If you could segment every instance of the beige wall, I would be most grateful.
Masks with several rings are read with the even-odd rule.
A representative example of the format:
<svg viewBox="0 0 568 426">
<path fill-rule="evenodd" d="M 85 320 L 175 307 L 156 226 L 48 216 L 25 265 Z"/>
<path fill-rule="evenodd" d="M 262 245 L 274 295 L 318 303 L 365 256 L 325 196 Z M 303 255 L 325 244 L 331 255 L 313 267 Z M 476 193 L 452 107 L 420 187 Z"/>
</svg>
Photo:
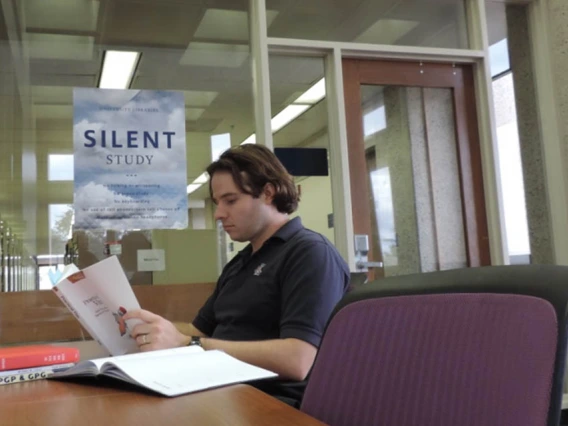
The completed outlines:
<svg viewBox="0 0 568 426">
<path fill-rule="evenodd" d="M 152 249 L 165 249 L 165 260 L 166 266 L 165 271 L 153 273 L 153 284 L 176 284 L 195 283 L 214 282 L 218 279 L 217 266 L 217 234 L 215 230 L 156 230 L 152 232 Z"/>
<path fill-rule="evenodd" d="M 302 194 L 298 209 L 291 217 L 300 216 L 305 227 L 322 234 L 334 244 L 334 229 L 328 227 L 327 215 L 332 213 L 332 203 L 331 184 L 329 176 L 313 176 L 297 180 L 297 185 L 300 185 Z M 227 253 L 228 260 L 232 259 L 237 253 L 245 247 L 249 243 L 241 243 L 232 241 L 227 237 L 227 247 L 231 242 L 233 246 L 233 252 L 227 248 Z"/>
<path fill-rule="evenodd" d="M 300 216 L 305 227 L 322 234 L 334 244 L 334 228 L 328 228 L 328 214 L 333 213 L 332 203 L 331 182 L 329 176 L 312 176 L 299 181 L 298 184 L 301 188 L 301 200 L 299 204 L 298 209 L 293 216 Z"/>
</svg>

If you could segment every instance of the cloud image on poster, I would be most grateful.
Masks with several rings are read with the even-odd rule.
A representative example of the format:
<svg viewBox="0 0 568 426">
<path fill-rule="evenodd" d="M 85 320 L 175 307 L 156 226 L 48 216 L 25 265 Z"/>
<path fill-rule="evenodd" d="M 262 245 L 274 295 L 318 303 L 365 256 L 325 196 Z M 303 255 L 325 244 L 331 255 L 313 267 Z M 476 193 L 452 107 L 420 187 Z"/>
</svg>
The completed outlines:
<svg viewBox="0 0 568 426">
<path fill-rule="evenodd" d="M 185 117 L 184 98 L 181 92 L 75 88 L 74 93 L 74 189 L 75 229 L 186 229 L 188 222 Z"/>
</svg>

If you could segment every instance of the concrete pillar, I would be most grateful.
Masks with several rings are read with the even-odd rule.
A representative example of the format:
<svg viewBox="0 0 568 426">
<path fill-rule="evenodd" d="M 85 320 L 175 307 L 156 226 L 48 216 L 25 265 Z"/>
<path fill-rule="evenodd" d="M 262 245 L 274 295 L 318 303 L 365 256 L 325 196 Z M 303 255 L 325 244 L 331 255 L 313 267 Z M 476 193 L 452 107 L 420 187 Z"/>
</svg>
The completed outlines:
<svg viewBox="0 0 568 426">
<path fill-rule="evenodd" d="M 527 7 L 520 5 L 510 5 L 506 8 L 509 54 L 513 77 L 520 147 L 523 172 L 531 255 L 531 263 L 540 264 L 554 263 L 553 247 L 551 233 L 550 207 L 547 198 L 545 167 L 542 148 L 543 141 L 539 125 L 539 120 L 534 71 L 533 57 L 528 25 Z"/>
</svg>

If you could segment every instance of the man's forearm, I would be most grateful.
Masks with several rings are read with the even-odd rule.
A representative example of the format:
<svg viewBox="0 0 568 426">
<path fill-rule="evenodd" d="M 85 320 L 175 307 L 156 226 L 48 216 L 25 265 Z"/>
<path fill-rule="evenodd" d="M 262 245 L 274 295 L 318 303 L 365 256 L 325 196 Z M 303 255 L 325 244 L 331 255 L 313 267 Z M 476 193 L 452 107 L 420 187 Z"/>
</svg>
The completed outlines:
<svg viewBox="0 0 568 426">
<path fill-rule="evenodd" d="M 198 329 L 191 323 L 174 322 L 175 327 L 183 334 L 187 336 L 198 336 L 205 337 L 206 335 Z M 189 343 L 189 338 L 188 341 Z"/>
<path fill-rule="evenodd" d="M 317 349 L 310 344 L 300 340 L 292 338 L 288 339 L 276 339 L 263 341 L 245 342 L 228 341 L 209 338 L 201 338 L 202 344 L 205 350 L 215 349 L 222 350 L 234 357 L 240 360 L 274 372 L 283 378 L 299 381 L 305 379 L 314 361 Z"/>
</svg>

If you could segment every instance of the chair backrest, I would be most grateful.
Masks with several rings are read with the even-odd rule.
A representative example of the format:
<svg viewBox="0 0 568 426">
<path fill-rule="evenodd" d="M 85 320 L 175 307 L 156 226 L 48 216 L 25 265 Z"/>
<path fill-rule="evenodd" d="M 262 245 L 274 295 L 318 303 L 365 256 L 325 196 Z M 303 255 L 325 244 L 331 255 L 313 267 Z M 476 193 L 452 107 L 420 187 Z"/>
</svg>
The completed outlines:
<svg viewBox="0 0 568 426">
<path fill-rule="evenodd" d="M 338 305 L 328 325 L 304 395 L 302 410 L 332 426 L 355 425 L 439 426 L 452 425 L 558 425 L 559 419 L 566 346 L 566 304 L 568 300 L 568 267 L 515 266 L 479 268 L 390 278 L 368 284 L 349 293 Z"/>
</svg>

